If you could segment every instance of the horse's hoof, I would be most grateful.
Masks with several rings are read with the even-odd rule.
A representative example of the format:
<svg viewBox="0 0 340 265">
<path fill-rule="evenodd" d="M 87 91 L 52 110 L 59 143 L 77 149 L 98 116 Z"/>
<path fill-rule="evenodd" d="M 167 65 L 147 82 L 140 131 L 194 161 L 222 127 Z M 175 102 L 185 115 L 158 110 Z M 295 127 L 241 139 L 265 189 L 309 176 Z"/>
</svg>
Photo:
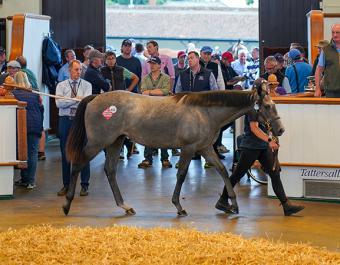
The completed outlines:
<svg viewBox="0 0 340 265">
<path fill-rule="evenodd" d="M 124 212 L 128 215 L 135 215 L 136 213 L 134 209 L 132 208 L 129 209 Z"/>
<path fill-rule="evenodd" d="M 68 207 L 64 205 L 62 208 L 65 215 L 66 217 L 68 215 L 69 211 L 69 207 Z"/>
<path fill-rule="evenodd" d="M 232 206 L 230 208 L 230 212 L 234 214 L 238 214 L 239 212 L 239 211 L 238 207 Z"/>
<path fill-rule="evenodd" d="M 188 215 L 186 211 L 184 210 L 179 211 L 177 212 L 178 216 L 183 217 Z"/>
</svg>

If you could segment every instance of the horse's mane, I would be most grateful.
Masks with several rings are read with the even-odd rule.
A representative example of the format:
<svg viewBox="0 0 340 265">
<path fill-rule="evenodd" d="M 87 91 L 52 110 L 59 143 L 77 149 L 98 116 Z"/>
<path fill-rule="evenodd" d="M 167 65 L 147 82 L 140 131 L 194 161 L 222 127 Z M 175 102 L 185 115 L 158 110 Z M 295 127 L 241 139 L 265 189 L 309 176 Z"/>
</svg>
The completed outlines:
<svg viewBox="0 0 340 265">
<path fill-rule="evenodd" d="M 190 92 L 186 93 L 178 93 L 171 98 L 176 101 L 176 103 L 184 104 L 189 105 L 210 107 L 211 106 L 228 106 L 232 107 L 239 106 L 246 106 L 250 105 L 255 102 L 255 92 L 251 91 L 239 91 L 235 90 L 233 91 L 227 90 L 222 91 L 209 91 L 194 93 Z"/>
</svg>

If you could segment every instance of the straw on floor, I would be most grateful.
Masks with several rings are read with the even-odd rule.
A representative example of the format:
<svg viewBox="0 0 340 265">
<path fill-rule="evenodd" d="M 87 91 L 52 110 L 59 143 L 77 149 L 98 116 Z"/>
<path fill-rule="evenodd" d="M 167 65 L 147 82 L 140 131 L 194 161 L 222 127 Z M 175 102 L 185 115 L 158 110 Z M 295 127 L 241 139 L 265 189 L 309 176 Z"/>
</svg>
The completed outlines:
<svg viewBox="0 0 340 265">
<path fill-rule="evenodd" d="M 57 228 L 50 226 L 40 226 L 36 227 L 29 227 L 17 230 L 10 230 L 0 233 L 0 264 L 120 264 L 234 264 L 340 264 L 340 253 L 332 252 L 302 244 L 275 243 L 264 239 L 247 239 L 227 233 L 206 233 L 188 229 L 170 229 L 160 228 L 146 229 L 122 226 L 99 228 L 86 227 L 82 228 L 75 227 Z"/>
</svg>

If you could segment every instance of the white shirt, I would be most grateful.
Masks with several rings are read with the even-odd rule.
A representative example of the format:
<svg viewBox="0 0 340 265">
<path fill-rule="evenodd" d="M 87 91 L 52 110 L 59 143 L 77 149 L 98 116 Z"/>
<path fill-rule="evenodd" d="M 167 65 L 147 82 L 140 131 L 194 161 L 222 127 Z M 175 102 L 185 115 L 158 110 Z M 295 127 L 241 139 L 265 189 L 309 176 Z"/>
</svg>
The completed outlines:
<svg viewBox="0 0 340 265">
<path fill-rule="evenodd" d="M 56 99 L 56 104 L 59 109 L 59 116 L 73 116 L 74 109 L 76 109 L 79 103 L 78 101 L 65 99 Z M 92 94 L 92 84 L 83 79 L 79 79 L 75 81 L 77 81 L 76 90 L 76 95 L 78 98 L 82 98 Z M 59 83 L 58 84 L 56 88 L 56 95 L 59 96 L 67 97 L 71 98 L 72 86 L 72 82 L 75 80 L 68 79 Z"/>
</svg>

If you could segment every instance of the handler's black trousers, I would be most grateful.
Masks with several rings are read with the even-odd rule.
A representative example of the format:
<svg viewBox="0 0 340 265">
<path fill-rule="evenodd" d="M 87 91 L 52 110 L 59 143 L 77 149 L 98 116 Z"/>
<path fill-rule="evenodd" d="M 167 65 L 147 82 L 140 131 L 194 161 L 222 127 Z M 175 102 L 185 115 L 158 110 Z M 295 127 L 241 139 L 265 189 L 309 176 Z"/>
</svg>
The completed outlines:
<svg viewBox="0 0 340 265">
<path fill-rule="evenodd" d="M 266 149 L 244 149 L 241 151 L 240 158 L 235 169 L 230 178 L 231 183 L 233 188 L 247 172 L 251 167 L 255 161 L 255 160 L 259 160 L 266 173 L 270 175 L 273 190 L 276 196 L 277 196 L 281 203 L 287 202 L 287 198 L 280 178 L 280 172 L 278 161 L 275 169 L 273 170 L 274 161 L 274 157 L 273 153 L 270 148 Z M 228 194 L 225 186 L 221 198 L 224 202 L 228 200 Z"/>
</svg>

